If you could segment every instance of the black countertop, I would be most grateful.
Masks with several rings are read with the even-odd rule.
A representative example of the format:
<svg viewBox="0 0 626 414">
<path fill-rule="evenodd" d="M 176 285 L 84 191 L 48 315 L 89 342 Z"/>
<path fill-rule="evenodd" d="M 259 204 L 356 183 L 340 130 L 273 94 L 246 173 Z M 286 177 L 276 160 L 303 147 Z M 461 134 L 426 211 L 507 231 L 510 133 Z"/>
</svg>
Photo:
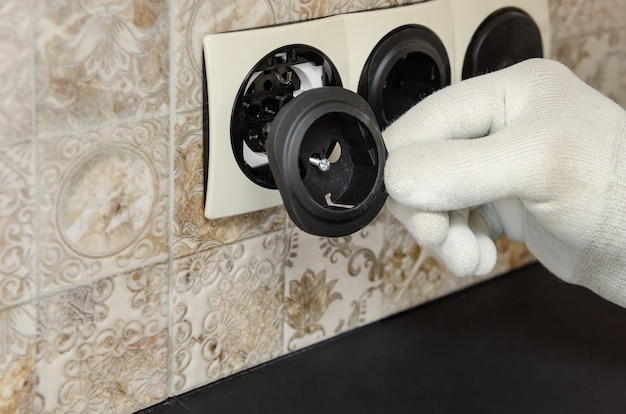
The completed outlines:
<svg viewBox="0 0 626 414">
<path fill-rule="evenodd" d="M 532 265 L 496 279 L 356 330 L 342 336 L 172 399 L 146 410 L 144 414 L 171 413 L 626 413 L 626 310 L 601 299 L 588 290 L 561 282 L 539 265 Z"/>
</svg>

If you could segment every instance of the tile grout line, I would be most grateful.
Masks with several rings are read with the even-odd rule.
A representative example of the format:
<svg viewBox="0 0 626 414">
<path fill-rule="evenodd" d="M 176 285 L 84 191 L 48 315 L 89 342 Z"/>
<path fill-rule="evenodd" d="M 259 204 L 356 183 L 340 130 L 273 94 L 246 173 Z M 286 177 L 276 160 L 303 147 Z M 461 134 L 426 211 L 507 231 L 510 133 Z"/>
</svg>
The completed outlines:
<svg viewBox="0 0 626 414">
<path fill-rule="evenodd" d="M 33 141 L 36 141 L 38 137 L 37 124 L 37 105 L 36 98 L 37 100 L 36 85 L 36 49 L 37 45 L 36 38 L 36 30 L 38 15 L 36 5 L 36 0 L 31 0 L 30 7 L 30 15 L 33 16 L 30 27 L 31 43 L 30 63 L 31 69 L 30 89 L 32 94 L 31 103 L 31 113 L 32 117 L 31 122 L 31 137 Z"/>
<path fill-rule="evenodd" d="M 175 25 L 176 9 L 174 0 L 168 0 L 169 14 L 169 46 L 168 50 L 169 58 L 169 156 L 169 180 L 168 184 L 169 188 L 168 225 L 168 256 L 167 279 L 168 298 L 167 321 L 167 354 L 166 387 L 166 399 L 173 396 L 172 386 L 174 373 L 173 364 L 173 310 L 174 306 L 173 302 L 174 298 L 172 293 L 173 287 L 173 239 L 174 217 L 174 170 L 175 130 L 174 125 L 176 113 L 176 57 L 174 52 Z"/>
<path fill-rule="evenodd" d="M 154 120 L 169 117 L 169 109 L 168 111 L 147 113 L 140 116 L 132 116 L 111 118 L 103 122 L 79 126 L 79 127 L 69 129 L 56 131 L 46 132 L 38 134 L 38 138 L 46 140 L 54 138 L 83 133 L 108 127 L 121 125 L 136 122 Z"/>
<path fill-rule="evenodd" d="M 33 246 L 30 271 L 34 274 L 35 291 L 32 300 L 35 321 L 34 332 L 35 345 L 34 352 L 36 361 L 39 352 L 40 330 L 41 323 L 40 316 L 40 305 L 43 281 L 40 265 L 40 260 L 42 249 L 40 237 L 40 202 L 39 204 L 41 182 L 37 173 L 40 148 L 39 143 L 37 116 L 37 84 L 36 79 L 37 75 L 37 27 L 39 15 L 36 0 L 31 0 L 29 7 L 30 15 L 32 19 L 30 23 L 30 42 L 31 46 L 30 57 L 30 66 L 31 72 L 30 85 L 31 99 L 30 103 L 31 117 L 31 149 L 30 180 L 29 184 L 33 192 L 31 200 L 34 204 L 32 221 L 33 235 Z M 34 376 L 39 383 L 40 377 L 39 372 L 41 368 L 38 360 L 32 368 Z M 37 386 L 29 397 L 32 409 L 36 395 L 40 390 Z"/>
<path fill-rule="evenodd" d="M 65 285 L 53 288 L 44 292 L 40 292 L 36 298 L 26 299 L 6 306 L 2 310 L 14 307 L 18 305 L 27 303 L 37 299 L 45 299 L 53 296 L 73 289 L 90 285 L 109 278 L 114 278 L 137 270 L 146 269 L 161 264 L 168 264 L 168 271 L 172 271 L 173 264 L 173 260 L 165 254 L 161 255 L 146 261 L 138 265 L 130 267 L 116 273 L 100 275 L 96 277 L 84 280 L 78 283 Z M 214 249 L 220 249 L 225 247 L 258 239 L 287 230 L 283 228 L 266 233 L 256 235 L 252 237 L 240 240 L 236 240 L 231 242 L 217 245 L 207 250 L 196 252 L 176 258 L 176 260 L 189 258 L 201 254 L 208 252 Z M 169 309 L 172 304 L 168 303 L 168 308 L 168 312 L 173 309 Z M 171 274 L 168 277 L 168 283 L 170 282 Z"/>
<path fill-rule="evenodd" d="M 41 195 L 40 189 L 41 185 L 38 172 L 38 162 L 40 152 L 37 114 L 37 27 L 39 14 L 36 0 L 31 0 L 28 5 L 29 13 L 32 18 L 30 24 L 30 42 L 31 49 L 29 58 L 30 74 L 30 106 L 31 118 L 30 122 L 31 128 L 29 140 L 31 150 L 29 168 L 29 178 L 28 182 L 31 192 L 31 200 L 34 204 L 32 222 L 33 237 L 32 242 L 32 255 L 30 259 L 30 267 L 35 285 L 34 290 L 34 296 L 27 302 L 17 305 L 23 307 L 27 303 L 32 303 L 34 322 L 34 338 L 35 344 L 33 352 L 36 361 L 31 373 L 39 384 L 41 367 L 38 360 L 41 321 L 40 316 L 40 304 L 43 287 L 43 280 L 40 265 L 40 257 L 43 250 L 40 238 L 40 205 L 38 201 Z M 31 391 L 29 398 L 29 409 L 34 406 L 36 395 L 40 390 L 39 385 Z"/>
<path fill-rule="evenodd" d="M 88 286 L 106 279 L 113 279 L 122 276 L 127 275 L 132 272 L 139 270 L 144 270 L 161 264 L 165 264 L 167 259 L 163 254 L 147 261 L 138 266 L 135 266 L 115 273 L 102 275 L 92 278 L 84 280 L 78 283 L 61 286 L 40 293 L 37 299 L 46 299 L 65 292 L 78 288 Z"/>
</svg>

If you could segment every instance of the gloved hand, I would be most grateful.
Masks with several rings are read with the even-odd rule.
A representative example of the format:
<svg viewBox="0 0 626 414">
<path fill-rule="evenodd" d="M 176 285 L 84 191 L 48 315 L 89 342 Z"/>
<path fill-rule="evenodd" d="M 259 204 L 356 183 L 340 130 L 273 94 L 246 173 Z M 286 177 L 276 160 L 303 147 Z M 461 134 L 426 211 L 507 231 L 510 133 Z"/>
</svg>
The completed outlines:
<svg viewBox="0 0 626 414">
<path fill-rule="evenodd" d="M 561 64 L 549 60 L 533 59 L 496 72 L 463 81 L 432 94 L 403 115 L 382 133 L 389 153 L 385 171 L 385 180 L 391 212 L 400 220 L 419 243 L 432 246 L 451 271 L 461 276 L 488 273 L 496 264 L 496 250 L 492 239 L 504 233 L 511 240 L 523 241 L 534 256 L 552 272 L 565 281 L 585 286 L 612 302 L 626 307 L 626 112 L 618 105 L 587 85 Z"/>
</svg>

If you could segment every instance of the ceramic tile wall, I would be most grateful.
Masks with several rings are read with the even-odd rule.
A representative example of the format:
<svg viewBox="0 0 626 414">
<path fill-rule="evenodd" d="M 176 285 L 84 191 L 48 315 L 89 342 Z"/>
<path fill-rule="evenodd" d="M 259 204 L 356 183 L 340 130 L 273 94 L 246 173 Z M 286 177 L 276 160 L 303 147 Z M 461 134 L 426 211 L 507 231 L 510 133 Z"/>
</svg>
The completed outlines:
<svg viewBox="0 0 626 414">
<path fill-rule="evenodd" d="M 131 412 L 273 358 L 475 283 L 486 278 L 455 279 L 439 264 L 429 250 L 414 244 L 400 225 L 384 210 L 374 223 L 353 236 L 333 239 L 314 237 L 300 231 L 286 217 L 283 207 L 210 222 L 202 218 L 201 41 L 203 34 L 269 25 L 408 2 L 389 0 L 294 1 L 290 0 L 3 0 L 0 11 L 0 413 Z M 626 4 L 621 0 L 553 0 L 550 4 L 554 30 L 553 56 L 571 66 L 581 77 L 624 105 L 626 98 Z M 498 240 L 500 255 L 495 275 L 533 260 L 522 245 Z"/>
<path fill-rule="evenodd" d="M 622 0 L 554 0 L 549 3 L 553 29 L 552 52 L 554 58 L 564 63 L 580 77 L 592 86 L 618 102 L 622 107 L 626 107 L 626 2 Z"/>
</svg>

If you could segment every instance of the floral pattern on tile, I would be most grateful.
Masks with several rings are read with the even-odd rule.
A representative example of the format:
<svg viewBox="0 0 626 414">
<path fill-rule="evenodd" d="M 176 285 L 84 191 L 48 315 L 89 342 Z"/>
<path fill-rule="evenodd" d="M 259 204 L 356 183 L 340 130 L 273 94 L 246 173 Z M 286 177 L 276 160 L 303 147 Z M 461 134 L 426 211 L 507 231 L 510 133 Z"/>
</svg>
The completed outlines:
<svg viewBox="0 0 626 414">
<path fill-rule="evenodd" d="M 35 387 L 37 382 L 35 366 L 36 362 L 36 309 L 32 302 L 0 311 L 0 413 L 28 413 L 36 411 L 37 400 L 35 391 Z"/>
<path fill-rule="evenodd" d="M 202 45 L 203 37 L 208 34 L 265 26 L 286 21 L 276 20 L 273 14 L 275 10 L 268 8 L 267 1 L 247 0 L 234 2 L 229 0 L 215 0 L 211 1 L 195 0 L 182 0 L 176 2 L 174 9 L 175 13 L 174 44 L 172 49 L 175 53 L 176 65 L 176 80 L 177 88 L 175 105 L 178 111 L 195 110 L 202 106 Z"/>
<path fill-rule="evenodd" d="M 383 277 L 383 288 L 382 315 L 387 316 L 405 310 L 436 298 L 456 289 L 459 284 L 469 284 L 470 278 L 457 278 L 451 275 L 442 264 L 440 264 L 431 250 L 418 245 L 402 225 L 388 213 L 388 222 L 385 232 L 385 241 L 381 257 Z"/>
<path fill-rule="evenodd" d="M 283 265 L 286 249 L 285 232 L 280 231 L 241 242 L 214 248 L 208 251 L 174 261 L 172 332 L 173 378 L 171 394 L 176 395 L 282 355 L 283 291 Z"/>
<path fill-rule="evenodd" d="M 570 68 L 573 72 L 590 85 L 622 105 L 626 104 L 626 97 L 622 94 L 620 74 L 621 68 L 626 57 L 626 30 L 617 30 L 556 42 L 553 48 L 554 58 L 560 61 Z"/>
<path fill-rule="evenodd" d="M 37 0 L 36 43 L 37 52 L 36 63 L 37 88 L 39 92 L 37 103 L 37 123 L 39 132 L 54 132 L 71 130 L 83 126 L 96 125 L 114 118 L 136 118 L 151 114 L 167 112 L 168 96 L 169 13 L 167 0 L 95 0 L 75 1 Z"/>
<path fill-rule="evenodd" d="M 18 144 L 0 147 L 0 310 L 8 306 L 34 298 L 36 293 L 36 282 L 33 269 L 34 253 L 34 231 L 33 222 L 34 218 L 33 161 L 33 147 L 31 141 Z"/>
<path fill-rule="evenodd" d="M 379 215 L 372 223 L 360 231 L 348 236 L 331 238 L 314 236 L 304 232 L 288 221 L 289 248 L 286 262 L 285 279 L 285 327 L 284 346 L 286 351 L 293 351 L 329 338 L 343 332 L 376 320 L 380 318 L 382 294 L 382 278 L 380 256 L 383 243 L 384 215 Z"/>
<path fill-rule="evenodd" d="M 14 139 L 29 137 L 32 135 L 32 121 L 33 93 L 31 85 L 33 77 L 32 55 L 33 51 L 31 30 L 33 22 L 32 13 L 33 2 L 28 0 L 4 0 L 0 5 L 0 143 Z"/>
<path fill-rule="evenodd" d="M 44 291 L 70 285 L 136 268 L 165 259 L 168 253 L 167 239 L 168 209 L 168 121 L 163 118 L 103 127 L 99 129 L 41 141 L 38 156 L 38 175 L 41 182 L 39 198 L 39 213 L 41 249 L 40 258 L 42 285 Z"/>
<path fill-rule="evenodd" d="M 206 250 L 218 245 L 231 243 L 278 230 L 284 228 L 284 208 L 278 207 L 226 218 L 209 220 L 204 217 L 204 180 L 203 155 L 202 116 L 200 112 L 193 112 L 176 116 L 174 131 L 175 138 L 174 167 L 174 192 L 173 239 L 172 256 L 177 258 Z"/>
<path fill-rule="evenodd" d="M 616 29 L 626 27 L 626 21 L 623 19 L 626 14 L 626 3 L 622 0 L 550 0 L 549 5 L 551 18 L 553 37 L 558 40 L 596 33 L 603 31 Z"/>
<path fill-rule="evenodd" d="M 167 327 L 167 264 L 159 264 L 152 267 L 137 270 L 71 289 L 41 300 L 38 305 L 40 319 L 37 369 L 38 379 L 37 394 L 40 399 L 43 411 L 52 413 L 69 412 L 132 412 L 156 403 L 167 397 L 167 370 L 168 366 Z"/>
</svg>

